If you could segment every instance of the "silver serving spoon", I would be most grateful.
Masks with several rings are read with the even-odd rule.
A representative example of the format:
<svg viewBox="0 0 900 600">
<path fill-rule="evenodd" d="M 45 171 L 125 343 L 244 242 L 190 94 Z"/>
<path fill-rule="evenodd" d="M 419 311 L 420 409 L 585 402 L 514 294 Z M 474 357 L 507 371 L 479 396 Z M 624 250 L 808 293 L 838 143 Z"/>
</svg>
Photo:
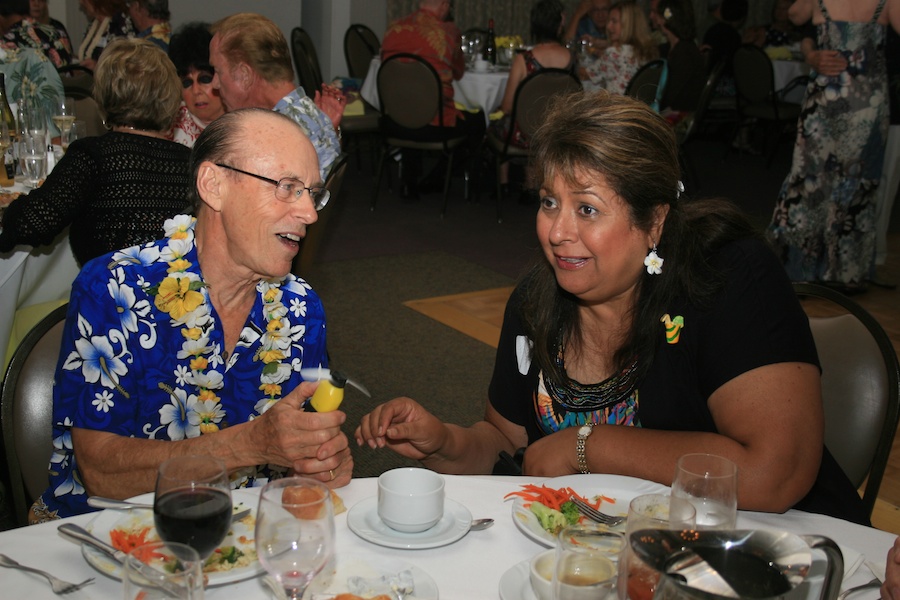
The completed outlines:
<svg viewBox="0 0 900 600">
<path fill-rule="evenodd" d="M 481 519 L 473 520 L 470 526 L 469 531 L 477 531 L 486 529 L 490 527 L 494 524 L 494 519 L 490 518 L 483 518 Z"/>
</svg>

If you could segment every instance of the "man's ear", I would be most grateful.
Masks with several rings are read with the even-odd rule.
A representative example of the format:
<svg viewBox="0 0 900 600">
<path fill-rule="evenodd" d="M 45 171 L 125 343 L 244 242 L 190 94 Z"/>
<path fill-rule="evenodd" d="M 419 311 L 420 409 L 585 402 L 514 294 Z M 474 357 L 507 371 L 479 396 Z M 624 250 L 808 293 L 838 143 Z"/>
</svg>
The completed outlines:
<svg viewBox="0 0 900 600">
<path fill-rule="evenodd" d="M 247 63 L 241 62 L 236 67 L 232 74 L 233 77 L 240 86 L 246 91 L 250 90 L 256 84 L 257 74 Z"/>
<path fill-rule="evenodd" d="M 219 167 L 209 161 L 204 161 L 199 167 L 197 176 L 196 185 L 198 194 L 203 203 L 216 212 L 220 212 L 223 204 L 225 190 L 227 189 L 227 183 Z"/>
</svg>

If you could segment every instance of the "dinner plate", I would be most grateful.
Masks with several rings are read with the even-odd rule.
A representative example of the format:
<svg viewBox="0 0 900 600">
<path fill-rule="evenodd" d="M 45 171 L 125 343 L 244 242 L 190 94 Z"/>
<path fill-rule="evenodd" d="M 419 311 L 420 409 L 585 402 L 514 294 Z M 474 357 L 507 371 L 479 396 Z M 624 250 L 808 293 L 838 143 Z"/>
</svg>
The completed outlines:
<svg viewBox="0 0 900 600">
<path fill-rule="evenodd" d="M 347 522 L 350 529 L 358 536 L 370 542 L 386 547 L 404 549 L 424 549 L 438 547 L 450 544 L 462 538 L 468 531 L 472 521 L 471 513 L 464 505 L 445 497 L 444 513 L 440 521 L 433 527 L 423 532 L 415 533 L 404 533 L 391 529 L 381 520 L 377 513 L 377 497 L 370 497 L 355 504 L 348 513 Z"/>
<path fill-rule="evenodd" d="M 530 581 L 530 559 L 521 562 L 508 569 L 501 577 L 499 584 L 499 592 L 501 600 L 538 600 Z"/>
<path fill-rule="evenodd" d="M 439 596 L 437 585 L 430 575 L 416 566 L 391 557 L 372 555 L 343 554 L 339 552 L 336 555 L 336 565 L 330 572 L 324 571 L 314 579 L 309 588 L 310 595 L 317 600 L 327 598 L 331 595 L 351 592 L 349 581 L 349 577 L 359 577 L 369 580 L 377 580 L 382 577 L 395 576 L 407 570 L 412 576 L 414 591 L 402 597 L 418 600 L 438 600 Z M 375 593 L 386 593 L 381 588 L 374 588 Z"/>
<path fill-rule="evenodd" d="M 86 526 L 87 530 L 105 542 L 111 543 L 110 532 L 117 528 L 130 528 L 151 527 L 146 539 L 150 541 L 157 538 L 153 517 L 153 511 L 148 509 L 118 510 L 108 509 L 99 512 Z M 246 554 L 256 557 L 254 533 L 259 495 L 245 490 L 232 490 L 232 501 L 235 506 L 251 508 L 251 514 L 240 521 L 234 523 L 222 546 L 235 546 Z M 225 571 L 208 572 L 208 586 L 217 586 L 236 582 L 257 576 L 265 570 L 256 559 L 248 565 Z M 82 554 L 87 562 L 100 573 L 121 580 L 121 565 L 106 554 L 86 544 L 82 544 Z M 154 494 L 148 493 L 129 499 L 136 502 L 152 503 Z"/>
<path fill-rule="evenodd" d="M 570 487 L 583 496 L 592 497 L 599 494 L 616 499 L 614 503 L 603 503 L 600 508 L 602 512 L 615 516 L 627 516 L 629 502 L 635 497 L 643 494 L 658 493 L 668 494 L 671 490 L 667 486 L 646 480 L 625 476 L 597 474 L 576 474 L 545 480 L 542 485 L 552 488 Z M 526 500 L 516 497 L 512 506 L 512 518 L 519 530 L 537 543 L 549 547 L 555 547 L 556 539 L 541 527 L 537 518 L 526 505 Z M 624 523 L 616 528 L 624 531 Z"/>
</svg>

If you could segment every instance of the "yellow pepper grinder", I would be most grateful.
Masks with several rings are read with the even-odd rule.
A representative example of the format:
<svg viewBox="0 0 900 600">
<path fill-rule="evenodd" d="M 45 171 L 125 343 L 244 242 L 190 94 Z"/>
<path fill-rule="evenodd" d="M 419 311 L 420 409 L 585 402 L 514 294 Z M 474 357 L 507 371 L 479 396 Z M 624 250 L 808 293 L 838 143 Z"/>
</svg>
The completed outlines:
<svg viewBox="0 0 900 600">
<path fill-rule="evenodd" d="M 328 412 L 336 410 L 342 402 L 344 397 L 344 389 L 347 382 L 347 377 L 338 371 L 332 371 L 329 378 L 322 379 L 313 395 L 303 407 L 308 412 Z"/>
</svg>

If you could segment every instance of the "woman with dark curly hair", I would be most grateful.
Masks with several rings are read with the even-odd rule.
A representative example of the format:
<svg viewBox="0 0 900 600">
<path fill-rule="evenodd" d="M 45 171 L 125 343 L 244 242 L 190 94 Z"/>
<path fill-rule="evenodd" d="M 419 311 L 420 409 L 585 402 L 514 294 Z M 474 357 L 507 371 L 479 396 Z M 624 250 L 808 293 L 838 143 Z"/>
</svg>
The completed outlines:
<svg viewBox="0 0 900 600">
<path fill-rule="evenodd" d="M 681 190 L 678 148 L 673 128 L 642 101 L 602 91 L 558 99 L 531 143 L 531 176 L 541 196 L 536 229 L 542 251 L 533 268 L 514 290 L 505 312 L 484 419 L 469 427 L 443 423 L 411 398 L 392 399 L 364 417 L 356 433 L 357 443 L 390 448 L 435 470 L 450 473 L 490 473 L 501 452 L 512 455 L 524 447 L 524 474 L 551 477 L 590 472 L 632 476 L 671 486 L 677 459 L 687 453 L 710 453 L 730 458 L 738 467 L 738 506 L 745 510 L 781 512 L 793 507 L 865 523 L 869 521 L 855 489 L 824 447 L 824 419 L 817 354 L 808 321 L 777 258 L 739 209 L 725 200 L 689 200 Z"/>
<path fill-rule="evenodd" d="M 70 226 L 69 240 L 76 260 L 81 266 L 91 259 L 115 250 L 156 240 L 160 237 L 165 220 L 185 211 L 190 187 L 189 148 L 166 139 L 181 101 L 181 87 L 173 65 L 162 50 L 146 39 L 115 40 L 104 52 L 95 73 L 94 96 L 105 124 L 111 131 L 99 136 L 82 138 L 73 142 L 42 186 L 12 202 L 4 212 L 0 234 L 0 252 L 8 251 L 18 244 L 39 246 L 51 243 L 60 232 Z"/>
<path fill-rule="evenodd" d="M 191 148 L 196 140 L 209 123 L 224 114 L 225 110 L 217 88 L 213 87 L 214 70 L 209 61 L 209 46 L 212 36 L 206 23 L 194 22 L 183 25 L 172 37 L 169 46 L 169 56 L 174 64 L 182 85 L 182 103 L 176 118 L 172 139 Z"/>
</svg>

